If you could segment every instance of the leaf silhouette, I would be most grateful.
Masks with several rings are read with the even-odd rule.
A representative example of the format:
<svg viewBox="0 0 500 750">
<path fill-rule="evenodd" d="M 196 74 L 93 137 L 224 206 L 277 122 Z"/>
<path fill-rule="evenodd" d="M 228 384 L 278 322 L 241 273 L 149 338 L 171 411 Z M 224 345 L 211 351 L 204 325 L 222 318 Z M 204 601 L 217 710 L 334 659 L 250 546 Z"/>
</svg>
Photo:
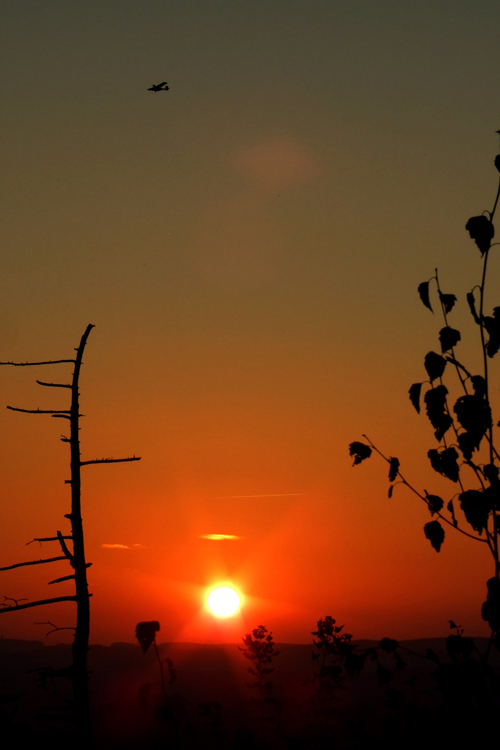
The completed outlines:
<svg viewBox="0 0 500 750">
<path fill-rule="evenodd" d="M 428 501 L 428 506 L 432 514 L 439 512 L 443 508 L 444 502 L 441 497 L 435 495 L 431 495 L 425 492 L 427 503 Z"/>
<path fill-rule="evenodd" d="M 394 485 L 390 485 L 388 492 L 388 498 L 392 498 L 393 493 Z"/>
<path fill-rule="evenodd" d="M 400 463 L 398 458 L 390 457 L 389 482 L 393 482 L 396 478 L 398 474 Z"/>
<path fill-rule="evenodd" d="M 489 340 L 487 346 L 487 354 L 491 359 L 497 353 L 500 347 L 500 307 L 495 307 L 493 311 L 493 317 L 483 317 L 483 321 L 486 329 L 489 335 Z"/>
<path fill-rule="evenodd" d="M 441 345 L 441 349 L 443 354 L 447 351 L 453 349 L 456 344 L 460 341 L 461 335 L 459 331 L 448 326 L 445 326 L 439 333 L 439 340 Z"/>
<path fill-rule="evenodd" d="M 440 300 L 444 308 L 445 313 L 448 314 L 453 308 L 457 298 L 454 294 L 444 294 L 440 292 L 439 293 Z"/>
<path fill-rule="evenodd" d="M 431 464 L 435 471 L 455 482 L 457 482 L 459 477 L 459 469 L 457 461 L 459 456 L 455 448 L 451 447 L 439 452 L 434 449 L 429 450 L 428 454 Z"/>
<path fill-rule="evenodd" d="M 464 456 L 467 460 L 471 459 L 473 451 L 479 448 L 482 439 L 492 423 L 491 414 L 491 410 L 487 401 L 481 396 L 475 394 L 460 397 L 456 402 L 454 406 L 454 411 L 460 424 L 466 431 L 458 436 L 458 442 Z M 481 385 L 481 381 L 476 380 L 476 384 Z"/>
<path fill-rule="evenodd" d="M 500 173 L 500 155 L 498 155 L 495 157 L 494 164 L 495 166 Z"/>
<path fill-rule="evenodd" d="M 475 307 L 475 300 L 473 292 L 472 291 L 468 293 L 467 293 L 466 297 L 472 315 L 476 323 L 479 324 L 480 320 Z"/>
<path fill-rule="evenodd" d="M 499 479 L 499 474 L 500 470 L 496 465 L 492 464 L 487 464 L 482 467 L 483 474 L 490 483 L 490 485 L 498 485 Z"/>
<path fill-rule="evenodd" d="M 471 217 L 468 221 L 465 228 L 480 250 L 482 255 L 490 248 L 491 242 L 494 236 L 494 228 L 492 223 L 485 215 Z"/>
<path fill-rule="evenodd" d="M 447 363 L 445 359 L 440 355 L 432 351 L 425 356 L 424 363 L 425 368 L 428 374 L 431 381 L 442 376 Z"/>
<path fill-rule="evenodd" d="M 476 490 L 467 490 L 459 495 L 460 504 L 467 521 L 477 533 L 482 533 L 483 529 L 486 528 L 489 514 L 491 509 L 487 496 L 483 492 Z"/>
<path fill-rule="evenodd" d="M 432 425 L 436 429 L 435 436 L 437 440 L 441 440 L 443 436 L 452 424 L 452 420 L 446 410 L 446 398 L 448 391 L 445 385 L 440 385 L 427 391 L 425 397 L 426 408 L 428 417 Z"/>
<path fill-rule="evenodd" d="M 438 657 L 434 651 L 430 649 L 426 649 L 426 658 L 432 661 L 437 664 L 441 663 Z"/>
<path fill-rule="evenodd" d="M 486 383 L 484 378 L 479 375 L 475 375 L 470 378 L 476 396 L 483 398 L 487 397 L 486 396 Z"/>
<path fill-rule="evenodd" d="M 482 612 L 481 612 L 483 620 L 487 621 L 492 631 L 497 633 L 500 628 L 500 586 L 499 581 L 495 578 L 490 578 L 487 582 L 487 598 L 482 607 Z"/>
<path fill-rule="evenodd" d="M 429 281 L 423 282 L 418 286 L 418 292 L 421 300 L 426 307 L 432 312 L 433 312 L 430 302 L 429 293 Z"/>
<path fill-rule="evenodd" d="M 427 523 L 424 527 L 424 531 L 426 538 L 430 541 L 433 548 L 438 552 L 439 552 L 445 537 L 445 533 L 439 521 L 432 521 Z"/>
<path fill-rule="evenodd" d="M 420 413 L 420 398 L 421 390 L 423 383 L 415 383 L 410 387 L 409 392 L 409 396 L 412 404 L 418 413 Z"/>
<path fill-rule="evenodd" d="M 148 649 L 155 640 L 155 635 L 160 629 L 160 624 L 156 621 L 152 621 L 148 622 L 141 622 L 137 624 L 135 634 L 144 653 L 146 653 Z"/>
<path fill-rule="evenodd" d="M 353 466 L 359 464 L 364 460 L 370 457 L 372 451 L 371 447 L 363 443 L 359 442 L 352 442 L 349 447 L 350 456 L 354 456 Z"/>
</svg>

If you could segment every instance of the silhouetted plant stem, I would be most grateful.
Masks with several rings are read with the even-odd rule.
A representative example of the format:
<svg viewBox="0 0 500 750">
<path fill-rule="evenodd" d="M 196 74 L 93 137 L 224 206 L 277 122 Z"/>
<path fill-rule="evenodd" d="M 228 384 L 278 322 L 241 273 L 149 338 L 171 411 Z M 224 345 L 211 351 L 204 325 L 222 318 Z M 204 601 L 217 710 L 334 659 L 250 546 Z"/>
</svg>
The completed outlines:
<svg viewBox="0 0 500 750">
<path fill-rule="evenodd" d="M 439 512 L 435 512 L 437 516 L 446 523 L 451 526 L 464 535 L 476 541 L 480 542 L 487 543 L 487 539 L 482 539 L 471 534 L 465 531 L 458 526 L 456 526 Z M 398 469 L 397 475 L 400 479 L 402 484 L 406 486 L 428 506 L 430 506 L 425 496 L 418 492 L 404 477 Z M 371 448 L 383 458 L 386 462 L 390 464 L 390 459 L 385 456 L 373 443 L 365 433 L 363 436 L 368 442 Z"/>
</svg>

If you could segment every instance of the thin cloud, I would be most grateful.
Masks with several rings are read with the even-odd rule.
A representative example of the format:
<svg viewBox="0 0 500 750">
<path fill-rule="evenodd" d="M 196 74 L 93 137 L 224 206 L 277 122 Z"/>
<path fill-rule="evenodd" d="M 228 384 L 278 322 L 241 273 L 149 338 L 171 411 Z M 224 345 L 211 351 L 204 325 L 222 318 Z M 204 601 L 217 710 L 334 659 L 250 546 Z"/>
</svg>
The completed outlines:
<svg viewBox="0 0 500 750">
<path fill-rule="evenodd" d="M 205 535 L 200 535 L 199 539 L 200 538 L 214 541 L 237 540 L 243 538 L 235 535 L 217 534 L 207 534 Z"/>
<path fill-rule="evenodd" d="M 116 544 L 104 543 L 100 546 L 105 549 L 125 549 L 130 550 L 141 549 L 145 549 L 144 545 L 138 544 L 128 545 L 120 544 Z"/>
</svg>

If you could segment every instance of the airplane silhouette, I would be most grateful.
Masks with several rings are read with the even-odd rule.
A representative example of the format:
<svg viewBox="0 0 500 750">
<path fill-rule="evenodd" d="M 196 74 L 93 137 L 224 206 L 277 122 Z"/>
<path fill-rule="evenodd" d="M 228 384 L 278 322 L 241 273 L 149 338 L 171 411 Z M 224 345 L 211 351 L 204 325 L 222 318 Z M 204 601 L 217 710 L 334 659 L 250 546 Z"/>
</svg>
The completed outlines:
<svg viewBox="0 0 500 750">
<path fill-rule="evenodd" d="M 161 91 L 165 91 L 169 90 L 169 86 L 168 86 L 166 81 L 163 82 L 159 84 L 155 85 L 154 85 L 150 88 L 147 89 L 150 91 L 155 91 L 153 92 Z M 165 86 L 165 88 L 161 87 Z"/>
</svg>

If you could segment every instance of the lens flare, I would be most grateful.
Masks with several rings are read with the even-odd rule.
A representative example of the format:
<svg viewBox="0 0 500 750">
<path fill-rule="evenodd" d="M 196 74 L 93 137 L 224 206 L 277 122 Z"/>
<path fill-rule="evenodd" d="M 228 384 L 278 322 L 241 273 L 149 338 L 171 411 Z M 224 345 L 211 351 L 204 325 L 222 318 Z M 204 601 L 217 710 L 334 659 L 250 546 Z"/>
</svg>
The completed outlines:
<svg viewBox="0 0 500 750">
<path fill-rule="evenodd" d="M 240 599 L 237 593 L 232 589 L 228 587 L 220 587 L 211 591 L 210 595 L 208 597 L 207 604 L 211 612 L 216 615 L 222 617 L 226 617 L 235 613 L 239 607 L 240 603 Z"/>
</svg>

